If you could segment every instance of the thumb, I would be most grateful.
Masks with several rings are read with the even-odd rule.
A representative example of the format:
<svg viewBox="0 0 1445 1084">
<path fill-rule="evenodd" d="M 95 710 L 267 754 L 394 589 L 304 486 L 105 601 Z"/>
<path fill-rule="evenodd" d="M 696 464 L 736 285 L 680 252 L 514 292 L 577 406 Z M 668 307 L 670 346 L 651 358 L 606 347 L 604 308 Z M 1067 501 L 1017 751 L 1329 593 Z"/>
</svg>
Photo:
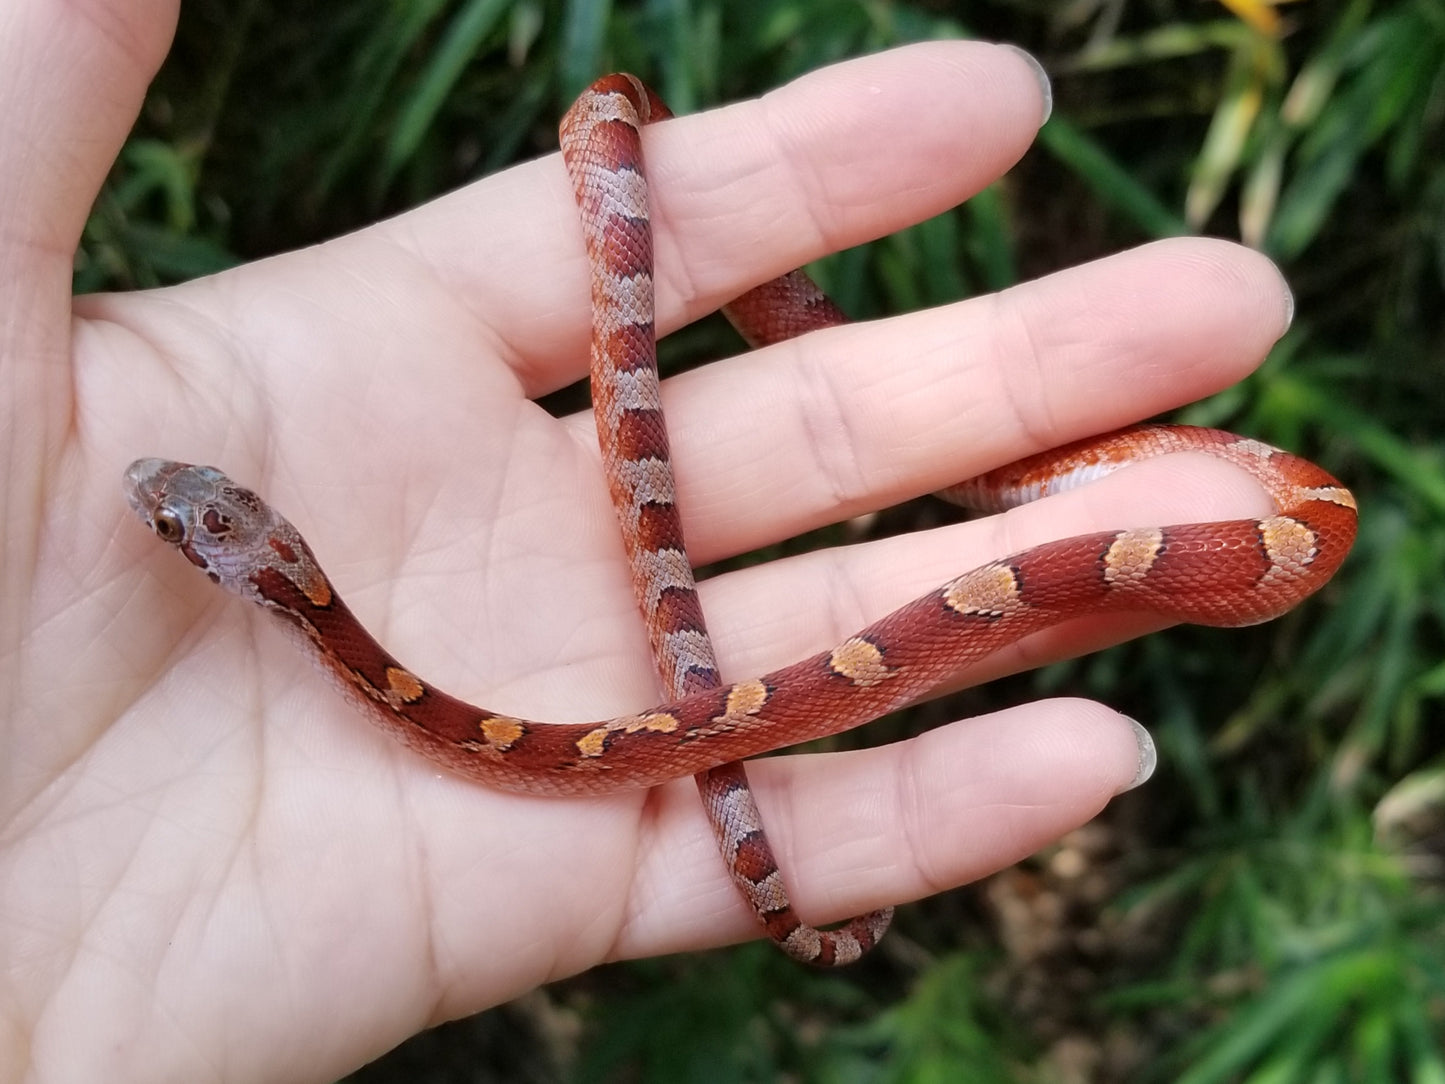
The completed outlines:
<svg viewBox="0 0 1445 1084">
<path fill-rule="evenodd" d="M 87 213 L 137 113 L 146 88 L 169 47 L 177 12 L 177 0 L 9 0 L 0 23 L 0 140 L 7 151 L 0 158 L 0 256 L 9 264 L 39 252 L 70 264 Z"/>
<path fill-rule="evenodd" d="M 8 461 L 0 465 L 12 479 L 37 478 L 39 464 L 64 433 L 69 412 L 70 279 L 74 252 L 91 205 L 138 111 L 147 86 L 167 50 L 175 25 L 178 0 L 5 0 L 0 9 L 0 284 L 0 432 L 9 432 Z"/>
</svg>

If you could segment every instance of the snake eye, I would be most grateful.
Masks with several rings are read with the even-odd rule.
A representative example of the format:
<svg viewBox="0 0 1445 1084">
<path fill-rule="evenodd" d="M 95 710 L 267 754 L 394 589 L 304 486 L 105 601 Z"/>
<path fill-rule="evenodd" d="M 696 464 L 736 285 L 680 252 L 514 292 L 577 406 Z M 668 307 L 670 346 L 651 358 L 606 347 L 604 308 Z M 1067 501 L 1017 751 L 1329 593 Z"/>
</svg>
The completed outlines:
<svg viewBox="0 0 1445 1084">
<path fill-rule="evenodd" d="M 178 544 L 185 539 L 185 526 L 183 518 L 171 509 L 159 508 L 152 517 L 152 523 L 153 529 L 159 538 L 167 543 Z"/>
</svg>

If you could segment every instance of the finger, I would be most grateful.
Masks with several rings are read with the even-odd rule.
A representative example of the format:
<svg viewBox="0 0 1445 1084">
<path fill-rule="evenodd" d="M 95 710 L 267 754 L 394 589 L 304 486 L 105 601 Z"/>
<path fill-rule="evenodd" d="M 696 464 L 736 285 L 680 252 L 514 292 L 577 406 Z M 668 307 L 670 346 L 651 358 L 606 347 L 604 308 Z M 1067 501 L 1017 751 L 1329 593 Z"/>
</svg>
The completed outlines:
<svg viewBox="0 0 1445 1084">
<path fill-rule="evenodd" d="M 12 493 L 11 507 L 41 507 L 40 490 L 53 493 L 46 470 L 62 440 L 74 434 L 75 415 L 71 399 L 71 282 L 74 254 L 89 208 L 137 112 L 147 84 L 163 56 L 176 16 L 175 0 L 91 0 L 81 3 L 56 3 L 51 0 L 8 0 L 0 19 L 0 203 L 0 326 L 6 330 L 0 354 L 8 376 L 0 403 L 0 431 L 17 435 L 6 451 L 3 485 Z M 28 562 L 15 553 L 19 567 Z"/>
<path fill-rule="evenodd" d="M 1140 770 L 1141 750 L 1136 726 L 1123 716 L 1084 700 L 1045 701 L 948 726 L 890 746 L 857 752 L 766 759 L 749 763 L 749 777 L 794 902 L 807 921 L 826 924 L 881 905 L 905 902 L 971 881 L 1017 861 L 1093 817 L 1114 795 L 1130 787 Z M 626 957 L 714 945 L 757 936 L 757 921 L 738 900 L 691 789 L 675 785 L 655 793 L 655 835 L 649 838 L 615 956 Z"/>
<path fill-rule="evenodd" d="M 1220 390 L 1252 371 L 1288 324 L 1288 293 L 1270 261 L 1241 246 L 1201 239 L 1183 239 L 1151 245 L 1016 287 L 1001 294 L 889 320 L 834 329 L 693 371 L 666 383 L 665 401 L 689 554 L 697 566 L 970 478 L 1025 455 L 1158 414 Z M 590 446 L 591 415 L 585 413 L 567 420 L 578 430 L 578 447 Z"/>
<path fill-rule="evenodd" d="M 178 307 L 194 307 L 198 327 L 221 319 L 233 330 L 215 350 L 187 349 L 187 372 L 196 373 L 194 395 L 176 396 L 176 446 L 207 443 L 204 455 L 215 459 L 213 413 L 266 419 L 294 462 L 297 446 L 331 447 L 371 414 L 388 458 L 403 441 L 407 456 L 417 459 L 429 435 L 456 431 L 432 413 L 433 402 L 465 407 L 469 417 L 517 395 L 517 376 L 477 364 L 484 336 L 494 336 L 531 393 L 576 378 L 584 366 L 590 316 L 579 226 L 560 158 L 510 172 L 361 234 L 154 296 L 128 300 L 124 315 L 103 298 L 85 305 L 86 312 L 162 343 Z M 987 182 L 1023 151 L 1043 112 L 1035 71 L 1012 50 L 953 42 L 873 57 L 810 76 L 765 107 L 757 103 L 655 127 L 648 138 L 663 141 L 656 165 L 694 205 L 674 215 L 660 209 L 660 246 L 716 259 L 716 273 L 692 268 L 682 276 L 695 285 L 662 288 L 664 319 L 674 323 L 712 308 L 759 279 L 827 250 L 885 232 L 937 210 Z M 297 358 L 306 358 L 304 402 L 333 408 L 296 410 Z M 405 404 L 424 404 L 428 415 L 419 438 Z M 487 430 L 505 450 L 516 443 L 505 425 Z M 348 285 L 319 296 L 316 281 Z M 798 201 L 820 202 L 814 222 Z M 134 380 L 134 373 L 116 370 L 111 379 Z M 232 356 L 235 343 L 248 344 L 244 357 Z M 716 190 L 723 170 L 736 179 Z M 410 394 L 395 395 L 399 378 Z"/>
<path fill-rule="evenodd" d="M 1042 93 L 1035 70 L 1015 50 L 979 43 L 955 42 L 918 45 L 832 66 L 755 100 L 647 127 L 644 134 L 657 252 L 658 324 L 663 333 L 720 307 L 749 287 L 826 253 L 881 236 L 952 206 L 995 179 L 1025 152 L 1043 117 Z M 584 371 L 590 323 L 589 279 L 573 195 L 558 155 L 514 169 L 344 241 L 349 267 L 407 252 L 425 269 L 427 284 L 444 283 L 454 311 L 428 314 L 434 333 L 439 320 L 467 318 L 470 333 L 494 336 L 500 353 L 511 360 L 532 396 L 577 379 Z M 360 319 L 369 317 L 376 300 L 362 297 Z"/>
<path fill-rule="evenodd" d="M 1226 463 L 1201 456 L 1175 456 L 1139 464 L 1087 486 L 1020 507 L 1002 515 L 863 544 L 828 549 L 750 567 L 704 581 L 699 587 L 724 679 L 737 680 L 764 673 L 829 648 L 908 601 L 973 568 L 1047 541 L 1107 529 L 1258 517 L 1271 511 L 1270 501 L 1250 476 Z M 965 686 L 1107 646 L 1168 623 L 1156 618 L 1117 614 L 1065 624 L 1009 645 L 960 673 L 950 687 Z"/>
<path fill-rule="evenodd" d="M 0 138 L 11 152 L 0 156 L 0 230 L 7 259 L 24 258 L 27 252 L 44 251 L 68 269 L 88 211 L 137 113 L 146 88 L 168 47 L 178 11 L 175 0 L 90 0 L 84 3 L 55 3 L 48 0 L 11 0 L 0 24 L 0 100 L 10 106 L 0 112 Z"/>
<path fill-rule="evenodd" d="M 0 283 L 0 370 L 0 432 L 6 435 L 0 455 L 0 499 L 8 511 L 1 577 L 26 604 L 0 607 L 0 686 L 27 688 L 19 674 L 47 674 L 45 644 L 57 645 L 55 657 L 92 675 L 83 690 L 72 682 L 34 684 L 45 688 L 57 725 L 45 754 L 15 754 L 41 780 L 46 756 L 73 764 L 75 735 L 94 723 L 62 698 L 88 699 L 103 682 L 85 648 L 106 652 L 107 638 L 84 620 L 78 601 L 92 585 L 76 583 L 104 549 L 105 538 L 76 524 L 75 507 L 91 508 L 78 493 L 77 471 L 66 475 L 57 469 L 60 449 L 90 422 L 73 398 L 77 369 L 72 364 L 71 282 L 75 250 L 89 208 L 138 109 L 146 85 L 163 55 L 176 15 L 175 0 L 7 0 L 0 12 Z M 49 531 L 34 524 L 46 516 L 66 529 Z M 73 543 L 75 560 L 48 561 Z M 103 415 L 116 408 L 107 400 Z"/>
</svg>

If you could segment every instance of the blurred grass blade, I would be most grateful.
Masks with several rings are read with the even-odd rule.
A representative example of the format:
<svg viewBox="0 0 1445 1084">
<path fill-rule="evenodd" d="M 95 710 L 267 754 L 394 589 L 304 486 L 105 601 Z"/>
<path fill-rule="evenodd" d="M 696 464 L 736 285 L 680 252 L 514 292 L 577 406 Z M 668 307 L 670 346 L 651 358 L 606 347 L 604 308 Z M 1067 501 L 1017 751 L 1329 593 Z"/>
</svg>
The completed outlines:
<svg viewBox="0 0 1445 1084">
<path fill-rule="evenodd" d="M 133 140 L 124 147 L 122 155 L 124 161 L 133 171 L 116 189 L 115 195 L 121 206 L 136 207 L 151 193 L 161 193 L 166 227 L 178 233 L 188 232 L 195 224 L 196 178 L 196 157 L 176 146 L 155 140 Z"/>
<path fill-rule="evenodd" d="M 515 0 L 471 0 L 456 17 L 407 98 L 393 127 L 385 149 L 381 183 L 383 188 L 388 186 L 397 173 L 410 159 L 432 125 L 438 111 L 463 71 Z"/>
<path fill-rule="evenodd" d="M 1150 190 L 1136 180 L 1094 141 L 1056 113 L 1039 132 L 1039 144 L 1072 169 L 1102 203 L 1112 207 L 1146 235 L 1153 238 L 1184 235 L 1190 232 L 1186 222 L 1162 203 Z"/>
<path fill-rule="evenodd" d="M 344 125 L 333 148 L 325 157 L 310 188 L 313 202 L 322 202 L 343 175 L 355 165 L 374 136 L 376 120 L 383 104 L 395 95 L 395 77 L 403 61 L 426 31 L 445 9 L 448 0 L 416 0 L 406 4 L 387 4 L 374 32 L 367 36 L 352 62 L 344 104 Z"/>
<path fill-rule="evenodd" d="M 1240 167 L 1246 143 L 1260 114 L 1266 90 L 1266 72 L 1271 65 L 1264 64 L 1260 49 L 1253 42 L 1241 47 L 1232 59 L 1230 71 L 1194 170 L 1185 200 L 1185 218 L 1193 230 L 1201 229 L 1220 202 L 1230 179 Z"/>
<path fill-rule="evenodd" d="M 1016 233 L 1002 184 L 994 184 L 971 197 L 962 209 L 971 227 L 965 232 L 970 254 L 982 274 L 981 290 L 987 292 L 1002 290 L 1017 283 L 1019 276 L 1015 240 Z M 954 300 L 964 295 L 959 293 L 950 298 L 940 297 L 939 301 Z"/>
<path fill-rule="evenodd" d="M 1178 22 L 1144 31 L 1129 37 L 1114 37 L 1091 45 L 1076 55 L 1049 63 L 1050 71 L 1055 75 L 1085 72 L 1100 72 L 1123 68 L 1157 64 L 1162 61 L 1191 57 L 1220 48 L 1233 52 L 1242 46 L 1253 34 L 1248 28 L 1233 20 L 1216 20 L 1205 24 Z"/>
<path fill-rule="evenodd" d="M 569 102 L 604 72 L 602 63 L 603 45 L 612 9 L 611 0 L 568 0 L 564 8 L 560 50 L 559 80 L 561 100 Z"/>
<path fill-rule="evenodd" d="M 1269 247 L 1287 259 L 1296 256 L 1313 242 L 1357 169 L 1360 159 L 1384 134 L 1411 114 L 1440 87 L 1440 73 L 1445 61 L 1445 18 L 1430 15 L 1415 5 L 1408 5 L 1377 21 L 1369 31 L 1350 43 L 1348 57 L 1353 63 L 1354 73 L 1321 108 L 1306 137 L 1301 142 L 1295 174 L 1281 199 Z"/>
</svg>

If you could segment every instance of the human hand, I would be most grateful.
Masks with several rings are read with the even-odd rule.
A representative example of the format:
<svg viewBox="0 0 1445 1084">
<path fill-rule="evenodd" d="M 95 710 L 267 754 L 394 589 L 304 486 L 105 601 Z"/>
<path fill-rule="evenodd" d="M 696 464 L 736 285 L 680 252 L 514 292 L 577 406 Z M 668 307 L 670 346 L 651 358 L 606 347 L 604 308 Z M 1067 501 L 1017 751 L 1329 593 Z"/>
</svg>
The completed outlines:
<svg viewBox="0 0 1445 1084">
<path fill-rule="evenodd" d="M 166 291 L 70 300 L 70 259 L 87 211 L 164 49 L 172 3 L 106 9 L 103 24 L 61 7 L 0 28 L 4 279 L 5 582 L 0 682 L 6 697 L 0 897 L 7 982 L 4 1079 L 330 1079 L 430 1023 L 468 1013 L 601 961 L 720 944 L 758 932 L 728 880 L 690 782 L 599 799 L 552 801 L 498 794 L 446 775 L 369 729 L 258 613 L 213 590 L 134 523 L 119 493 L 121 470 L 141 454 L 210 462 L 261 491 L 303 529 L 353 607 L 390 649 L 428 678 L 487 707 L 556 720 L 599 719 L 653 703 L 654 681 L 586 415 L 553 420 L 530 399 L 580 377 L 586 362 L 588 276 L 569 186 L 557 156 L 525 165 L 353 236 Z M 1181 241 L 1149 247 L 988 297 L 743 355 L 669 381 L 667 403 L 693 560 L 702 564 L 943 485 L 1046 446 L 1150 415 L 1216 390 L 1252 368 L 1287 322 L 1286 292 L 1266 260 L 1224 243 Z M 704 314 L 757 280 L 942 210 L 986 185 L 1025 151 L 1042 111 L 1039 87 L 1018 55 L 983 44 L 918 46 L 827 69 L 763 99 L 648 129 L 662 331 Z M 890 748 L 761 762 L 749 770 L 801 913 L 822 922 L 965 882 L 1014 861 L 1088 818 L 1134 778 L 1140 754 L 1132 725 L 1099 705 L 1055 700 L 943 728 Z M 1160 462 L 1006 517 L 750 568 L 701 587 L 726 678 L 757 674 L 822 648 L 960 571 L 1044 539 L 1105 527 L 1255 514 L 1263 499 L 1218 464 Z M 989 675 L 1111 642 L 1146 626 L 1113 617 L 1034 637 L 987 664 Z"/>
</svg>

